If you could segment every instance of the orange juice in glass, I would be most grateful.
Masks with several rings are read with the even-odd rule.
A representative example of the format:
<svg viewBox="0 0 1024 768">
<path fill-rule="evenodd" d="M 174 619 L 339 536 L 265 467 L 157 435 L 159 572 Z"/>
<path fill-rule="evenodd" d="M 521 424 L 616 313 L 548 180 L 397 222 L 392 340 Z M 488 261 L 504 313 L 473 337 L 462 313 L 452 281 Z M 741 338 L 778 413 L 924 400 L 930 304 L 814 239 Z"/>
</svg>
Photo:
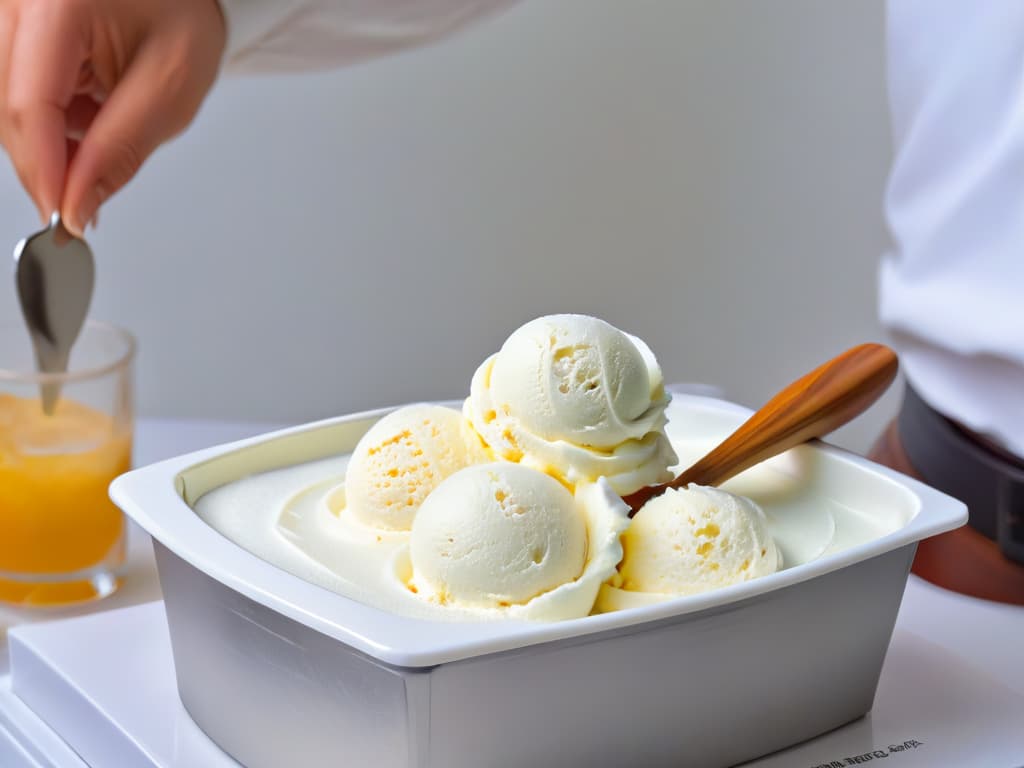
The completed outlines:
<svg viewBox="0 0 1024 768">
<path fill-rule="evenodd" d="M 133 424 L 132 368 L 136 342 L 128 332 L 97 322 L 87 322 L 72 352 L 67 374 L 36 374 L 27 332 L 22 328 L 0 330 L 0 601 L 25 605 L 60 605 L 105 597 L 117 589 L 125 553 L 125 524 L 122 514 L 107 497 L 108 483 L 130 468 Z M 45 413 L 40 398 L 40 386 L 46 382 L 60 385 L 60 398 L 52 413 Z"/>
</svg>

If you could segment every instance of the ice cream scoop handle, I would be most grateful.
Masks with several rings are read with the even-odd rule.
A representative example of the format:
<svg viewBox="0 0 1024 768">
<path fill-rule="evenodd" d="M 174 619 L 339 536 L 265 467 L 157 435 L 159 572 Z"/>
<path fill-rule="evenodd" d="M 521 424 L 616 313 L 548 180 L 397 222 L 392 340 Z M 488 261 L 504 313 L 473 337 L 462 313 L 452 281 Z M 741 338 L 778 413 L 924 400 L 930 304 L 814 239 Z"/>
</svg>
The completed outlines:
<svg viewBox="0 0 1024 768">
<path fill-rule="evenodd" d="M 634 511 L 667 488 L 680 488 L 692 483 L 713 487 L 771 457 L 813 438 L 821 437 L 841 427 L 872 405 L 893 381 L 898 369 L 896 354 L 886 346 L 872 343 L 853 347 L 784 388 L 719 445 L 668 484 L 643 489 L 624 498 Z"/>
</svg>

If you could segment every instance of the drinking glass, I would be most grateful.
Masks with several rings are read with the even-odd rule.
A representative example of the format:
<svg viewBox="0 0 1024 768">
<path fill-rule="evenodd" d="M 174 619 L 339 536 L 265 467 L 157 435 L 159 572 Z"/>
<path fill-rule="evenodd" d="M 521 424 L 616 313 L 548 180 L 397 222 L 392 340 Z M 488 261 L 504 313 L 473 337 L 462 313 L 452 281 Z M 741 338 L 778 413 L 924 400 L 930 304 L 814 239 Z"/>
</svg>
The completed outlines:
<svg viewBox="0 0 1024 768">
<path fill-rule="evenodd" d="M 0 601 L 25 605 L 61 605 L 106 597 L 118 588 L 125 555 L 125 522 L 122 514 L 108 498 L 108 483 L 130 468 L 133 425 L 133 364 L 136 344 L 132 334 L 108 324 L 93 321 L 87 322 L 72 352 L 67 373 L 39 374 L 25 328 L 0 329 Z M 45 412 L 39 395 L 42 385 L 59 386 L 60 397 L 51 414 Z"/>
</svg>

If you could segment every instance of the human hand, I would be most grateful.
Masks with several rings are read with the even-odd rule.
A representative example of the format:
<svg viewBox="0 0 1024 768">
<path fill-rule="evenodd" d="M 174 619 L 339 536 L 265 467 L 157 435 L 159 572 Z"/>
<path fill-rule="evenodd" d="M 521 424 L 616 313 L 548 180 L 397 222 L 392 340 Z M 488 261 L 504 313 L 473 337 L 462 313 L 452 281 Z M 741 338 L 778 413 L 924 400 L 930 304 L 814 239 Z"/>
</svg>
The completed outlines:
<svg viewBox="0 0 1024 768">
<path fill-rule="evenodd" d="M 0 0 L 0 138 L 22 183 L 34 201 L 44 222 L 58 209 L 66 226 L 79 236 L 102 203 L 129 181 L 158 146 L 187 128 L 215 80 L 226 41 L 225 24 L 217 0 Z"/>
</svg>

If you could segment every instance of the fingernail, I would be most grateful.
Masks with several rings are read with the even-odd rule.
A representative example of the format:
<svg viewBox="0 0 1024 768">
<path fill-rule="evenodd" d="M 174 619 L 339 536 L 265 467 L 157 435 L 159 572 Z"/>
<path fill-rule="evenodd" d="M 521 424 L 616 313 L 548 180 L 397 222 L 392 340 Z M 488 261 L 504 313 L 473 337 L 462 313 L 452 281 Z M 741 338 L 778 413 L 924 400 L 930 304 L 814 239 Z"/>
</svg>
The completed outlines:
<svg viewBox="0 0 1024 768">
<path fill-rule="evenodd" d="M 90 193 L 85 196 L 77 212 L 73 212 L 65 220 L 65 225 L 70 232 L 77 237 L 83 237 L 86 224 L 98 216 L 98 210 L 104 198 L 104 191 L 102 185 L 97 184 Z"/>
<path fill-rule="evenodd" d="M 67 215 L 63 217 L 64 227 L 74 236 L 80 238 L 84 235 L 83 228 L 76 217 Z"/>
</svg>

